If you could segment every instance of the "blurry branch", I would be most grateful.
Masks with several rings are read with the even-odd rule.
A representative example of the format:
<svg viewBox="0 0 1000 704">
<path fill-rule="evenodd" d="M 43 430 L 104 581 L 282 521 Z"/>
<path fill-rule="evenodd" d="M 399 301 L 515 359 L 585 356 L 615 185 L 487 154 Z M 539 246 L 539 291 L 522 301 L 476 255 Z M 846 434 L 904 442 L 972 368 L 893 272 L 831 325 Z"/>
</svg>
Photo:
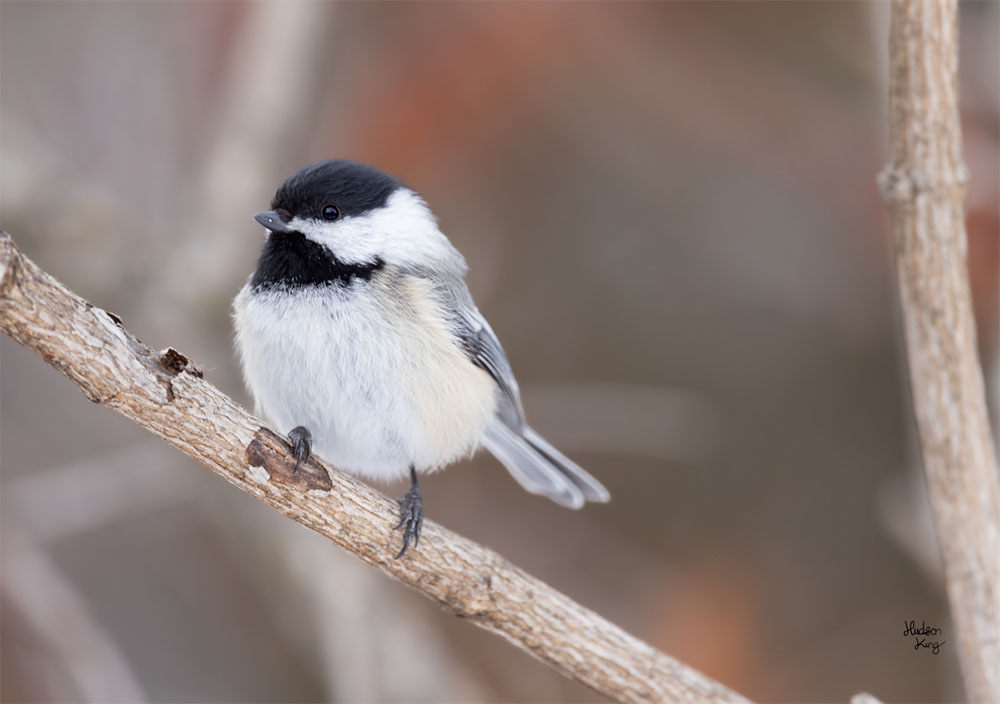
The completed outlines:
<svg viewBox="0 0 1000 704">
<path fill-rule="evenodd" d="M 246 239 L 258 236 L 260 230 L 251 219 L 251 214 L 267 208 L 276 185 L 275 169 L 281 175 L 298 161 L 322 96 L 330 48 L 331 20 L 337 4 L 326 2 L 283 3 L 265 2 L 243 5 L 246 14 L 232 49 L 215 131 L 192 193 L 193 211 L 170 251 L 174 267 L 186 269 L 190 275 L 169 281 L 171 306 L 149 306 L 175 331 L 206 303 L 229 299 L 235 283 L 226 275 L 220 275 L 219 262 L 238 261 L 246 249 Z M 149 294 L 157 301 L 161 294 L 153 289 Z"/>
<path fill-rule="evenodd" d="M 105 526 L 116 522 L 142 518 L 171 506 L 189 504 L 196 495 L 197 485 L 190 476 L 176 473 L 176 456 L 170 448 L 149 437 L 142 443 L 113 450 L 36 472 L 25 472 L 3 480 L 4 497 L 11 506 L 13 516 L 31 541 L 42 545 L 98 530 Z"/>
<path fill-rule="evenodd" d="M 557 446 L 578 452 L 610 453 L 620 457 L 632 457 L 662 462 L 700 463 L 706 460 L 719 445 L 724 421 L 718 406 L 706 396 L 673 388 L 613 382 L 574 382 L 565 384 L 534 384 L 522 391 L 534 418 L 543 418 L 547 434 L 555 439 Z"/>
<path fill-rule="evenodd" d="M 957 87 L 958 40 L 956 0 L 893 1 L 890 34 L 890 87 L 889 106 L 891 158 L 879 181 L 894 220 L 898 279 L 914 405 L 930 501 L 940 543 L 967 697 L 973 701 L 1000 701 L 1000 487 L 985 402 L 966 263 L 967 252 L 962 203 L 968 174 L 962 159 Z"/>
<path fill-rule="evenodd" d="M 419 548 L 400 560 L 393 559 L 400 538 L 393 528 L 399 515 L 397 505 L 368 486 L 315 460 L 293 477 L 286 443 L 204 379 L 201 370 L 173 348 L 157 353 L 127 333 L 118 318 L 76 296 L 22 255 L 8 235 L 0 232 L 0 325 L 6 334 L 32 350 L 79 385 L 86 398 L 114 409 L 204 464 L 231 483 L 355 554 L 363 561 L 423 593 L 449 611 L 501 637 L 560 672 L 617 701 L 746 702 L 738 694 L 632 636 L 506 561 L 500 555 L 426 520 Z"/>
<path fill-rule="evenodd" d="M 33 665 L 45 674 L 38 683 L 49 689 L 47 695 L 55 700 L 77 700 L 89 702 L 129 702 L 138 704 L 149 700 L 130 667 L 128 660 L 110 635 L 92 614 L 86 601 L 19 521 L 5 521 L 3 548 L 4 553 L 3 596 L 27 623 L 42 644 L 42 652 L 33 651 Z M 62 668 L 73 691 L 51 691 L 51 687 L 59 687 L 61 678 L 53 677 L 52 668 Z"/>
</svg>

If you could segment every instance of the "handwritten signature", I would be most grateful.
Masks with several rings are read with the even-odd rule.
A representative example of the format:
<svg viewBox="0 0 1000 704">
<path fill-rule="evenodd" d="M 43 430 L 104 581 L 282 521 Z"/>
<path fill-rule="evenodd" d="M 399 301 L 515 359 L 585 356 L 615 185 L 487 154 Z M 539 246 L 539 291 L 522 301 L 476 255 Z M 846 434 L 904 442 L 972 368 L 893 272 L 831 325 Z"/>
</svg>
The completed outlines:
<svg viewBox="0 0 1000 704">
<path fill-rule="evenodd" d="M 940 649 L 948 641 L 944 640 L 939 642 L 935 641 L 928 642 L 927 638 L 943 634 L 943 629 L 938 627 L 928 626 L 922 621 L 920 627 L 916 626 L 915 621 L 904 621 L 903 637 L 913 636 L 915 641 L 914 650 L 918 650 L 923 648 L 932 650 L 932 654 L 936 655 L 940 653 Z"/>
</svg>

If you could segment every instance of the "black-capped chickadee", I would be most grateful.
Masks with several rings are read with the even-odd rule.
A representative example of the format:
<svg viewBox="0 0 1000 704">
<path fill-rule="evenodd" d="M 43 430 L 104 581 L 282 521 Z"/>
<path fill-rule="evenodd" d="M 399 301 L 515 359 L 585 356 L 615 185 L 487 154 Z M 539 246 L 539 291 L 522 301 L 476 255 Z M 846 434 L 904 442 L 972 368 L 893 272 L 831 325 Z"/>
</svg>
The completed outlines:
<svg viewBox="0 0 1000 704">
<path fill-rule="evenodd" d="M 544 495 L 564 506 L 578 509 L 586 501 L 607 502 L 610 493 L 595 479 L 526 425 L 518 388 L 502 347 L 476 306 L 463 279 L 467 266 L 461 254 L 451 245 L 421 197 L 397 179 L 369 166 L 345 160 L 329 160 L 305 167 L 287 179 L 275 193 L 271 210 L 253 216 L 269 231 L 256 270 L 234 301 L 236 339 L 246 383 L 255 400 L 257 411 L 288 432 L 299 466 L 313 450 L 341 469 L 369 479 L 390 480 L 410 475 L 411 487 L 401 499 L 402 557 L 412 539 L 418 544 L 424 510 L 416 473 L 436 470 L 486 446 L 528 492 Z"/>
</svg>

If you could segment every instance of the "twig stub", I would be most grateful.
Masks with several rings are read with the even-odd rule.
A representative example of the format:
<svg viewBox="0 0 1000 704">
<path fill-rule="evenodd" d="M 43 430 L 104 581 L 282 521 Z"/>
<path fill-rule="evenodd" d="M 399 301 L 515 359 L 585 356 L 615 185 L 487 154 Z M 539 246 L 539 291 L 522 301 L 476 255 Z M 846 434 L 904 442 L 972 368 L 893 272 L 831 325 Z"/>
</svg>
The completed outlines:
<svg viewBox="0 0 1000 704">
<path fill-rule="evenodd" d="M 333 488 L 333 484 L 327 472 L 310 459 L 302 464 L 297 472 L 293 472 L 295 461 L 289 458 L 288 452 L 289 444 L 267 428 L 261 426 L 246 449 L 247 462 L 252 466 L 263 468 L 271 480 L 304 488 L 328 491 Z"/>
</svg>

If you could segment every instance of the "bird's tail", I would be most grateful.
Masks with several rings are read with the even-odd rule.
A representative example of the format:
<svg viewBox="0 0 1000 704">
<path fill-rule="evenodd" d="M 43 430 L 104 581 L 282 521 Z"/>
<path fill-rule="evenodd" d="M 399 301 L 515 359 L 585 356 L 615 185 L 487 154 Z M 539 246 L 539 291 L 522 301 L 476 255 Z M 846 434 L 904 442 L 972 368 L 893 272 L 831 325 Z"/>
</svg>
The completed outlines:
<svg viewBox="0 0 1000 704">
<path fill-rule="evenodd" d="M 527 426 L 519 433 L 498 421 L 491 424 L 484 435 L 483 444 L 508 470 L 515 479 L 529 492 L 546 496 L 560 505 L 576 509 L 582 507 L 585 501 L 606 502 L 610 499 L 610 494 L 602 484 Z"/>
</svg>

